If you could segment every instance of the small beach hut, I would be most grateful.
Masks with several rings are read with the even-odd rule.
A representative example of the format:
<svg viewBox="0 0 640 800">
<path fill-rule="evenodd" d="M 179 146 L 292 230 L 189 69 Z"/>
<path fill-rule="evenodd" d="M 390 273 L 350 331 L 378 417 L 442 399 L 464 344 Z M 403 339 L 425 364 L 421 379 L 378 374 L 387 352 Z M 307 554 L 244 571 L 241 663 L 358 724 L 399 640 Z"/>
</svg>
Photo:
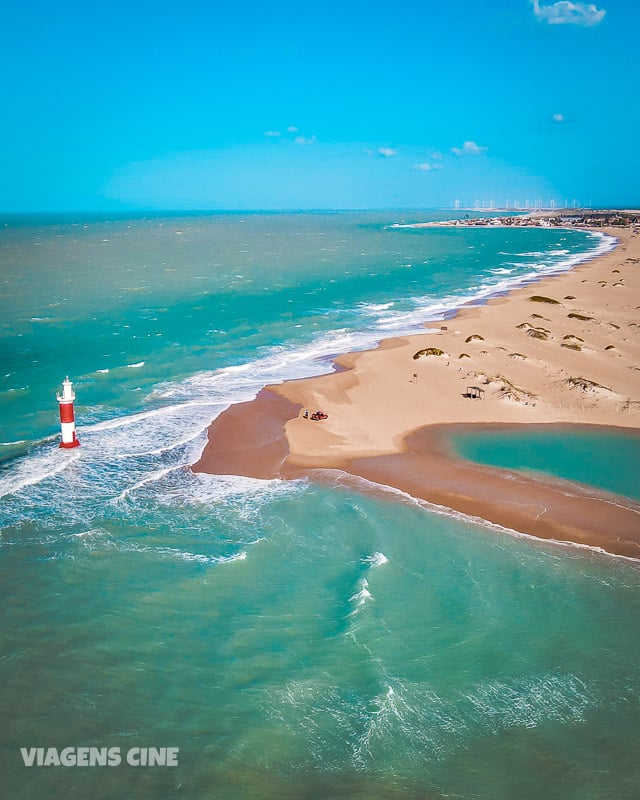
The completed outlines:
<svg viewBox="0 0 640 800">
<path fill-rule="evenodd" d="M 466 397 L 473 399 L 484 399 L 485 393 L 483 389 L 477 386 L 468 386 L 467 389 Z"/>
</svg>

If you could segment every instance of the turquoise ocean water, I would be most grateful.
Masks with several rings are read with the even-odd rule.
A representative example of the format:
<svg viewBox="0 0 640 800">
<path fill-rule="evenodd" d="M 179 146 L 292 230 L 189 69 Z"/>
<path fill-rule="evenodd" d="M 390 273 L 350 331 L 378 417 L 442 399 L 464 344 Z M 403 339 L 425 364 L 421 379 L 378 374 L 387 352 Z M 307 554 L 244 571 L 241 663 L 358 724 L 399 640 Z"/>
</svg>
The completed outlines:
<svg viewBox="0 0 640 800">
<path fill-rule="evenodd" d="M 389 500 L 353 491 L 336 472 L 334 487 L 193 474 L 185 467 L 201 453 L 209 421 L 231 403 L 251 398 L 265 383 L 328 371 L 333 354 L 369 346 L 384 336 L 414 331 L 422 320 L 447 316 L 459 303 L 570 265 L 612 245 L 606 238 L 578 231 L 482 229 L 414 229 L 390 226 L 438 216 L 387 214 L 243 214 L 105 219 L 11 218 L 0 226 L 0 568 L 1 572 L 0 773 L 7 798 L 230 798 L 628 798 L 637 797 L 640 703 L 639 570 L 636 562 L 508 534 L 390 493 Z M 24 767 L 20 747 L 179 747 L 178 767 Z M 66 373 L 74 380 L 80 449 L 59 451 L 56 392 Z"/>
</svg>

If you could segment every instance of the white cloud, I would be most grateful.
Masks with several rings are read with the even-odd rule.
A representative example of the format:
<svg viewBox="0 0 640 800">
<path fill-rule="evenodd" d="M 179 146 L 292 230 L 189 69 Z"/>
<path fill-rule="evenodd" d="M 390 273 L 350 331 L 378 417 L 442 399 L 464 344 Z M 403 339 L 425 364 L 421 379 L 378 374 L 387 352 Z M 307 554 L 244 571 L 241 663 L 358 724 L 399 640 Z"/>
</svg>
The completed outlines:
<svg viewBox="0 0 640 800">
<path fill-rule="evenodd" d="M 294 139 L 294 142 L 299 145 L 312 145 L 317 143 L 317 139 L 314 134 L 314 136 L 310 137 L 299 136 Z"/>
<path fill-rule="evenodd" d="M 416 164 L 414 168 L 421 171 L 427 171 L 438 170 L 442 168 L 442 165 L 438 163 L 433 164 L 428 162 L 424 162 L 422 163 Z"/>
<path fill-rule="evenodd" d="M 606 10 L 597 8 L 593 3 L 570 2 L 569 0 L 560 0 L 548 6 L 542 6 L 538 0 L 531 0 L 536 18 L 549 24 L 572 24 L 584 26 L 593 26 L 599 24 L 606 14 Z"/>
<path fill-rule="evenodd" d="M 264 137 L 275 138 L 282 136 L 280 135 L 282 134 L 278 131 L 274 130 L 269 130 L 264 133 Z"/>
<path fill-rule="evenodd" d="M 287 133 L 291 134 L 296 133 L 298 132 L 298 128 L 292 125 L 291 125 L 287 127 Z"/>
<path fill-rule="evenodd" d="M 386 158 L 394 157 L 398 155 L 398 150 L 388 147 L 379 147 L 377 151 L 378 154 L 383 157 Z"/>
<path fill-rule="evenodd" d="M 552 121 L 555 123 L 561 123 L 565 122 L 565 118 L 563 114 L 559 113 L 554 113 L 552 116 Z"/>
<path fill-rule="evenodd" d="M 487 151 L 487 147 L 477 145 L 474 141 L 465 141 L 462 148 L 455 147 L 451 148 L 453 153 L 458 156 L 470 155 L 474 156 L 479 155 Z"/>
</svg>

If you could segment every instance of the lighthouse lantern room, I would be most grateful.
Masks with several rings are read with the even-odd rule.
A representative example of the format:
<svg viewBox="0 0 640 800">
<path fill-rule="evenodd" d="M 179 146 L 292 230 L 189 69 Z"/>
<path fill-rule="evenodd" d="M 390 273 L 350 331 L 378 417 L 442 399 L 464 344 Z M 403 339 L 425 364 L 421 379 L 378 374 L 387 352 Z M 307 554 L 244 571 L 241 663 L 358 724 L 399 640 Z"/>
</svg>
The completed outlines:
<svg viewBox="0 0 640 800">
<path fill-rule="evenodd" d="M 60 448 L 73 448 L 79 446 L 80 443 L 76 435 L 74 409 L 75 392 L 72 387 L 72 383 L 67 375 L 62 384 L 62 393 L 57 393 L 57 400 L 59 404 L 61 431 L 61 437 Z"/>
</svg>

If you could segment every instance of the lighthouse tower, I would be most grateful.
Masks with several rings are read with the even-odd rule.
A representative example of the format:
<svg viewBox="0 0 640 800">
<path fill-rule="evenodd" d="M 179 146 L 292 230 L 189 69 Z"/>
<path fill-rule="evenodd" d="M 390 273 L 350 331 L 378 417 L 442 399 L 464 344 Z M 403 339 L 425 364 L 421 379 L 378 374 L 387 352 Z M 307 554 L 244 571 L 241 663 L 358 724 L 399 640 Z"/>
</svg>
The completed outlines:
<svg viewBox="0 0 640 800">
<path fill-rule="evenodd" d="M 72 383 L 67 376 L 61 385 L 63 389 L 62 394 L 57 393 L 57 400 L 59 404 L 61 428 L 61 437 L 60 448 L 73 448 L 79 446 L 80 443 L 76 436 L 74 409 L 75 392 L 72 387 Z"/>
</svg>

